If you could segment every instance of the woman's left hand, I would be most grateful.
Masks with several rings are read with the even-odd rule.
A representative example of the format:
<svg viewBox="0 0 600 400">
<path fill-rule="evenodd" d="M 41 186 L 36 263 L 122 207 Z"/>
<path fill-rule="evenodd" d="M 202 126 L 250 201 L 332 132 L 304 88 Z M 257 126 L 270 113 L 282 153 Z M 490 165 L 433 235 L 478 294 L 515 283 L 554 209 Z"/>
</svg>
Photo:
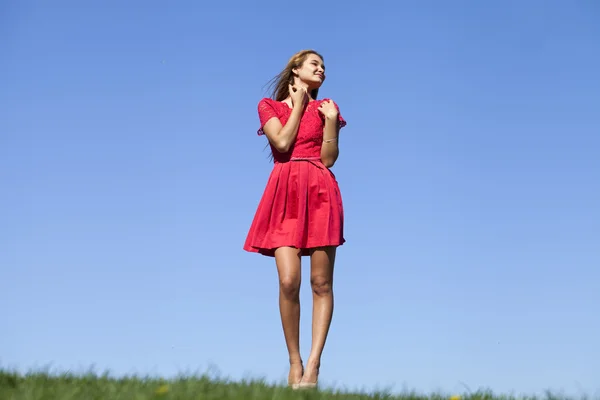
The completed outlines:
<svg viewBox="0 0 600 400">
<path fill-rule="evenodd" d="M 333 101 L 331 100 L 327 100 L 322 102 L 318 109 L 324 116 L 326 118 L 332 120 L 334 120 L 338 118 L 339 113 Z"/>
</svg>

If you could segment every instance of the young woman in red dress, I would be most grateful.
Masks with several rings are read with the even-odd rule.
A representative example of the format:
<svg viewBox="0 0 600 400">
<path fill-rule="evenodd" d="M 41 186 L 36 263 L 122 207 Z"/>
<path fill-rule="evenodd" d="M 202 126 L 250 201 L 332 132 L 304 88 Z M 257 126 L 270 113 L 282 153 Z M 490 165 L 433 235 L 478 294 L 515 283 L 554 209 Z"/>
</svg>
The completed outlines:
<svg viewBox="0 0 600 400">
<path fill-rule="evenodd" d="M 317 385 L 321 358 L 331 322 L 334 304 L 332 287 L 336 248 L 345 242 L 343 231 L 344 214 L 341 193 L 334 175 L 330 169 L 339 157 L 338 136 L 340 128 L 346 125 L 335 102 L 329 99 L 316 100 L 319 90 L 325 79 L 325 68 L 322 56 L 313 50 L 303 50 L 292 56 L 284 70 L 276 77 L 273 98 L 264 98 L 257 104 L 260 123 L 259 135 L 266 135 L 273 155 L 274 165 L 245 241 L 244 250 L 275 258 L 279 279 L 279 307 L 290 364 L 288 384 L 294 388 L 311 388 Z M 300 308 L 299 295 L 301 279 L 301 256 L 310 256 L 310 278 L 313 296 L 312 345 L 305 369 L 299 350 L 299 328 Z"/>
</svg>

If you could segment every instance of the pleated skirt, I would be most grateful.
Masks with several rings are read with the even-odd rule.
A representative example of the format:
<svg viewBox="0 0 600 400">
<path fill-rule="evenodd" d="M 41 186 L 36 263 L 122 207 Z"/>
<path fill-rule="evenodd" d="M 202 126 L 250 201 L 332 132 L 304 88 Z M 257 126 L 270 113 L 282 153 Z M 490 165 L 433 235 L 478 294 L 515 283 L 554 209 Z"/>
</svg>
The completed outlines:
<svg viewBox="0 0 600 400">
<path fill-rule="evenodd" d="M 338 246 L 346 242 L 343 235 L 344 215 L 342 198 L 338 184 L 333 173 L 318 160 L 303 159 L 284 162 L 276 162 L 269 177 L 252 222 L 243 249 L 247 251 L 273 257 L 276 249 L 283 246 L 288 246 L 300 249 L 303 256 L 309 255 L 311 249 L 326 246 Z"/>
</svg>

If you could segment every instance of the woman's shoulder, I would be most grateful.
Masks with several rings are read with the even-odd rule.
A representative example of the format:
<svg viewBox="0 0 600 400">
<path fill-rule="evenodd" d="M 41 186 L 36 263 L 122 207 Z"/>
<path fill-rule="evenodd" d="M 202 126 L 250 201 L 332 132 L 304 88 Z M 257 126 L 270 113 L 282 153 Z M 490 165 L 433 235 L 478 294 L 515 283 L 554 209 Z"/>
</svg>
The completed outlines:
<svg viewBox="0 0 600 400">
<path fill-rule="evenodd" d="M 280 107 L 283 103 L 272 98 L 268 97 L 263 97 L 263 98 L 259 100 L 258 105 L 266 105 L 274 107 Z"/>
<path fill-rule="evenodd" d="M 275 102 L 275 100 L 269 97 L 264 97 L 259 100 L 259 104 L 262 103 L 271 103 L 271 104 Z"/>
<path fill-rule="evenodd" d="M 337 104 L 333 99 L 328 97 L 325 97 L 318 100 L 321 103 L 328 101 L 330 101 L 334 103 L 335 104 Z"/>
<path fill-rule="evenodd" d="M 265 98 L 260 99 L 257 105 L 258 111 L 261 113 L 275 113 L 280 114 L 283 109 L 282 107 L 283 103 L 268 97 L 263 97 Z"/>
<path fill-rule="evenodd" d="M 343 118 L 341 113 L 340 108 L 336 101 L 328 97 L 326 97 L 321 99 L 319 104 L 329 101 L 334 105 L 338 112 L 338 118 L 340 122 L 340 127 L 345 127 L 347 124 L 346 120 Z"/>
<path fill-rule="evenodd" d="M 331 102 L 338 110 L 338 112 L 340 108 L 338 103 L 334 100 L 332 98 L 326 97 L 319 100 L 320 104 L 326 102 Z"/>
</svg>

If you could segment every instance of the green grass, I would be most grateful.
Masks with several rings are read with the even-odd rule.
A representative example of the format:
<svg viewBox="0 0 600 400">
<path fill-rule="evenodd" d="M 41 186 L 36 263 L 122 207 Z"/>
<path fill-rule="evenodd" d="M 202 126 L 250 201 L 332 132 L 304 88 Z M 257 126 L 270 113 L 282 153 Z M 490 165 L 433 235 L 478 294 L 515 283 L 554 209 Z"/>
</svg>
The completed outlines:
<svg viewBox="0 0 600 400">
<path fill-rule="evenodd" d="M 66 373 L 32 372 L 24 374 L 0 369 L 0 400 L 156 400 L 219 400 L 223 399 L 242 400 L 268 399 L 273 400 L 304 399 L 343 400 L 375 400 L 379 399 L 398 400 L 450 400 L 450 395 L 438 394 L 421 395 L 411 392 L 393 396 L 384 392 L 378 393 L 354 393 L 329 389 L 304 391 L 300 392 L 291 390 L 284 385 L 268 384 L 261 379 L 234 381 L 202 375 L 182 376 L 168 380 L 155 377 L 141 377 L 137 376 L 113 377 L 108 374 L 85 373 L 81 374 Z M 461 400 L 486 400 L 535 399 L 536 397 L 521 397 L 496 395 L 489 391 L 480 391 L 475 393 L 459 394 Z M 553 400 L 567 398 L 549 393 L 536 399 Z"/>
</svg>

